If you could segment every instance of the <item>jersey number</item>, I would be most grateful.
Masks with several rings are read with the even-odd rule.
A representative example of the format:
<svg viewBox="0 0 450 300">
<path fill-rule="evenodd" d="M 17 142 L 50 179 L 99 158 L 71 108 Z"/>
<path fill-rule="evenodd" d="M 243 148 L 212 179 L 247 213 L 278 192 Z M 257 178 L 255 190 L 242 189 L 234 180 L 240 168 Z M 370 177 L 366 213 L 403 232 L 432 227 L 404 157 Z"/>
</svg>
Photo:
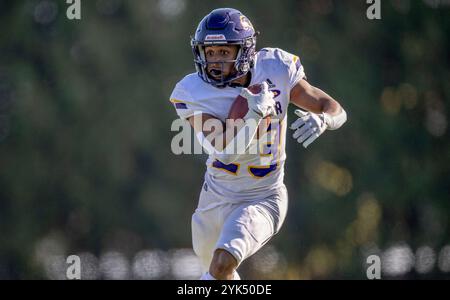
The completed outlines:
<svg viewBox="0 0 450 300">
<path fill-rule="evenodd" d="M 259 145 L 260 147 L 259 152 L 262 160 L 268 160 L 270 164 L 262 165 L 249 165 L 247 169 L 251 176 L 257 179 L 263 178 L 267 176 L 278 168 L 279 164 L 280 153 L 281 147 L 281 139 L 282 123 L 281 121 L 278 123 L 272 122 L 268 127 L 267 131 L 270 137 L 270 141 L 265 143 L 260 143 Z M 216 159 L 211 166 L 226 172 L 232 175 L 237 175 L 241 165 L 237 163 L 225 164 Z"/>
</svg>

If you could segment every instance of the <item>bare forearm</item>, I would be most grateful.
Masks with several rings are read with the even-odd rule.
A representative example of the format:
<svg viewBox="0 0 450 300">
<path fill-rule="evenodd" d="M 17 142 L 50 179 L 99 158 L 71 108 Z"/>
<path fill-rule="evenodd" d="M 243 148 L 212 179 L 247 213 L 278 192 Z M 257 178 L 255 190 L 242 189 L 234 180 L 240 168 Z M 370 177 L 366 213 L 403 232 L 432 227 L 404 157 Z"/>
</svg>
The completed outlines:
<svg viewBox="0 0 450 300">
<path fill-rule="evenodd" d="M 325 92 L 318 88 L 311 86 L 310 85 L 310 89 L 306 90 L 300 95 L 301 101 L 291 101 L 292 103 L 300 108 L 310 111 L 317 114 L 323 113 L 327 113 L 331 115 L 335 115 L 341 112 L 341 105 L 329 95 Z"/>
<path fill-rule="evenodd" d="M 317 114 L 322 114 L 325 122 L 331 130 L 340 128 L 347 120 L 347 116 L 345 111 L 338 102 L 329 95 L 320 89 L 313 86 L 304 80 L 302 80 L 291 90 L 291 103 L 304 110 Z"/>
<path fill-rule="evenodd" d="M 321 108 L 319 113 L 324 112 L 322 113 L 327 113 L 331 115 L 335 115 L 341 112 L 342 108 L 340 104 L 330 96 L 321 90 L 317 88 L 313 88 L 316 90 L 316 96 L 320 104 L 320 108 Z"/>
</svg>

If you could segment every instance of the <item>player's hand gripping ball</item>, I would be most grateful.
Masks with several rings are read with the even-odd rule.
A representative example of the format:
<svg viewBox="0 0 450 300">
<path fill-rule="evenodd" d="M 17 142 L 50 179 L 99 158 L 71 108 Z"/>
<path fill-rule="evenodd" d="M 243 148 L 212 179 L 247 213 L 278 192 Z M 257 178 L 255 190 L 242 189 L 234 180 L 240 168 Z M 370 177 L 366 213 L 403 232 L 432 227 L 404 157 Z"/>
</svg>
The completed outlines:
<svg viewBox="0 0 450 300">
<path fill-rule="evenodd" d="M 243 119 L 247 115 L 249 108 L 248 104 L 248 100 L 241 95 L 238 95 L 233 103 L 231 107 L 228 115 L 228 119 L 236 120 L 239 119 Z M 271 122 L 271 116 L 269 115 L 262 119 L 262 121 L 259 126 L 257 133 L 257 138 L 259 138 L 259 132 L 264 133 L 267 129 Z M 249 86 L 248 89 L 251 93 L 256 95 L 262 92 L 262 88 L 260 84 Z"/>
</svg>

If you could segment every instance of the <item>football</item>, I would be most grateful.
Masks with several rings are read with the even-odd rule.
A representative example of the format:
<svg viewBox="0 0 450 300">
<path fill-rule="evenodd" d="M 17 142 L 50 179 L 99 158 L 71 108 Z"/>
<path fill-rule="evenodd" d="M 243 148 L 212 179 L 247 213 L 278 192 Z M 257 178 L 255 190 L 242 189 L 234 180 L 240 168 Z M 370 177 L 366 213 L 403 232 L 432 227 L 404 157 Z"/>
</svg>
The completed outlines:
<svg viewBox="0 0 450 300">
<path fill-rule="evenodd" d="M 234 119 L 232 120 L 241 119 L 247 114 L 248 110 L 248 104 L 246 99 L 240 95 L 238 95 L 235 100 L 231 106 L 230 111 L 229 109 L 228 119 Z M 263 130 L 267 130 L 271 120 L 270 116 L 263 118 L 265 122 L 261 122 L 257 134 L 257 138 L 259 138 L 259 131 Z M 249 87 L 247 88 L 253 93 L 259 93 L 261 90 L 261 86 L 260 84 L 256 84 Z"/>
</svg>

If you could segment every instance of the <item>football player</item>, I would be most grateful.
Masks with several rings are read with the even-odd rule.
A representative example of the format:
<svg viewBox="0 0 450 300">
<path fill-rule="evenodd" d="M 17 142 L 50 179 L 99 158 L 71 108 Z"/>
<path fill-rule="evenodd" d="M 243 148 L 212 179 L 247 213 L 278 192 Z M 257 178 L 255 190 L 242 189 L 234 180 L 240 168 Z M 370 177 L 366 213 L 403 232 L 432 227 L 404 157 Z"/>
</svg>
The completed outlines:
<svg viewBox="0 0 450 300">
<path fill-rule="evenodd" d="M 309 84 L 299 57 L 277 48 L 266 48 L 256 51 L 257 33 L 249 19 L 236 9 L 220 8 L 212 11 L 200 22 L 191 42 L 197 72 L 188 75 L 176 84 L 170 98 L 180 118 L 189 121 L 203 146 L 208 144 L 209 154 L 204 182 L 199 198 L 198 206 L 192 217 L 192 236 L 193 248 L 202 263 L 204 273 L 200 279 L 239 279 L 237 269 L 242 262 L 256 252 L 279 232 L 287 213 L 288 195 L 283 182 L 288 105 L 292 103 L 300 109 L 295 111 L 298 118 L 290 125 L 295 140 L 307 147 L 328 129 L 333 130 L 340 128 L 347 120 L 346 113 L 339 103 L 323 91 Z M 271 132 L 271 139 L 258 154 L 234 154 L 224 150 L 230 142 L 214 143 L 228 135 L 226 125 L 220 132 L 214 131 L 214 139 L 208 138 L 213 132 L 202 125 L 206 122 L 214 120 L 225 124 L 232 103 L 240 95 L 248 101 L 248 111 L 243 120 L 259 123 L 266 116 L 277 120 L 267 130 Z M 244 144 L 247 148 L 256 141 L 254 132 L 243 134 L 243 130 L 231 134 L 234 139 L 250 136 L 250 141 Z M 260 93 L 253 93 L 247 88 L 256 84 L 262 84 Z"/>
</svg>

